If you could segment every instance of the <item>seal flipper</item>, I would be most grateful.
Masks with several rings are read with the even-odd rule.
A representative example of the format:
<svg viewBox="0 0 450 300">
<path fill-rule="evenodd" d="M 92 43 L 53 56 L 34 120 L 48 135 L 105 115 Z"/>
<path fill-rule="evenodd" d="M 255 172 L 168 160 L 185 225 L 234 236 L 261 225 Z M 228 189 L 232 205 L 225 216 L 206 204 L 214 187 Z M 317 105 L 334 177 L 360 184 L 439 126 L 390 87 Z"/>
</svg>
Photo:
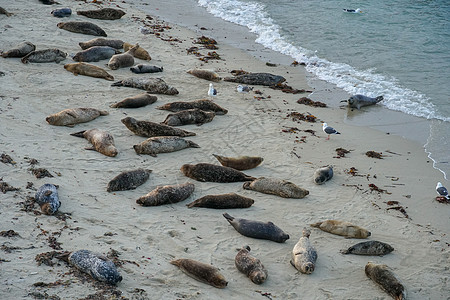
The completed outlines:
<svg viewBox="0 0 450 300">
<path fill-rule="evenodd" d="M 82 138 L 84 138 L 84 133 L 87 131 L 85 130 L 78 132 L 70 134 L 70 135 Z"/>
</svg>

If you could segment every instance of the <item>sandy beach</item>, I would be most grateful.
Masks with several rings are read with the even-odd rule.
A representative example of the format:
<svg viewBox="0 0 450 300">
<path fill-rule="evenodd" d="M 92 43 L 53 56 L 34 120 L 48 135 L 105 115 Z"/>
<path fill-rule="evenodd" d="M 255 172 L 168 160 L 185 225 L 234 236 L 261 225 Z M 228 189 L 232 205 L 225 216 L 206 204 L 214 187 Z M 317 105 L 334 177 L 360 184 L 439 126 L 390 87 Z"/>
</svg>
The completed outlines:
<svg viewBox="0 0 450 300">
<path fill-rule="evenodd" d="M 0 162 L 0 180 L 17 189 L 0 193 L 0 299 L 371 299 L 392 299 L 364 274 L 364 267 L 369 261 L 390 266 L 406 288 L 408 299 L 449 299 L 450 253 L 450 206 L 435 201 L 437 181 L 446 182 L 440 172 L 433 168 L 420 143 L 370 128 L 343 122 L 347 118 L 359 119 L 374 107 L 351 112 L 344 106 L 312 107 L 297 103 L 300 98 L 309 96 L 310 92 L 291 94 L 258 85 L 249 93 L 237 93 L 237 83 L 222 81 L 213 84 L 219 93 L 212 101 L 228 110 L 228 114 L 215 116 L 211 123 L 177 127 L 197 134 L 186 138 L 201 146 L 153 156 L 136 154 L 132 146 L 146 139 L 132 133 L 120 121 L 126 117 L 161 123 L 170 112 L 155 108 L 169 102 L 211 99 L 207 94 L 209 82 L 186 72 L 196 68 L 213 70 L 222 77 L 232 77 L 231 71 L 266 72 L 286 77 L 286 83 L 296 89 L 313 90 L 308 85 L 304 68 L 287 63 L 271 65 L 225 43 L 218 42 L 216 52 L 221 59 L 203 59 L 212 51 L 195 42 L 202 36 L 211 37 L 211 24 L 198 24 L 197 31 L 174 25 L 136 8 L 135 3 L 104 1 L 100 4 L 61 0 L 59 5 L 45 5 L 38 1 L 20 1 L 0 4 L 13 16 L 0 15 L 0 49 L 5 51 L 24 41 L 33 42 L 37 50 L 56 48 L 69 54 L 61 63 L 22 63 L 20 58 L 0 58 L 0 154 L 11 157 L 14 162 Z M 135 59 L 135 63 L 163 66 L 163 73 L 135 74 L 127 68 L 112 70 L 107 67 L 108 59 L 92 63 L 114 76 L 114 81 L 73 74 L 64 69 L 65 64 L 74 63 L 71 57 L 82 49 L 77 44 L 96 37 L 59 29 L 56 24 L 69 21 L 88 21 L 106 30 L 109 39 L 119 39 L 132 44 L 138 43 L 150 53 L 151 61 Z M 288 199 L 243 189 L 243 182 L 229 183 L 200 182 L 184 176 L 180 169 L 183 164 L 219 163 L 212 154 L 234 157 L 245 155 L 264 157 L 262 165 L 243 173 L 256 177 L 271 177 L 290 181 L 310 192 L 304 199 Z M 74 251 L 86 249 L 115 258 L 123 280 L 116 286 L 101 284 L 56 258 L 51 259 L 53 266 L 37 261 L 52 251 Z M 371 231 L 369 239 L 389 243 L 396 250 L 385 256 L 344 255 L 339 252 L 363 240 L 349 239 L 312 228 L 309 224 L 332 219 L 350 222 Z M 110 86 L 114 82 L 129 78 L 161 78 L 180 92 L 176 96 L 156 94 L 157 102 L 140 108 L 110 108 L 111 104 L 144 91 L 133 88 Z M 221 215 L 226 212 L 235 217 L 274 223 L 291 236 L 284 244 L 241 236 Z M 159 186 L 186 183 L 195 183 L 195 191 L 187 200 L 169 205 L 142 208 L 135 200 Z M 169 262 L 180 258 L 190 258 L 215 266 L 228 281 L 227 288 L 218 289 L 189 277 Z M 318 254 L 315 270 L 311 275 L 300 274 L 290 263 L 292 249 L 301 236 L 304 226 L 311 229 L 310 239 Z M 46 117 L 65 108 L 89 107 L 109 111 L 108 115 L 72 127 L 48 125 Z M 203 196 L 234 193 L 254 199 L 255 203 L 247 209 L 230 209 L 186 208 L 187 204 Z M 237 249 L 247 245 L 251 247 L 251 254 L 260 259 L 268 271 L 268 280 L 261 285 L 255 285 L 234 266 Z M 86 150 L 90 142 L 69 134 L 94 128 L 105 130 L 112 134 L 119 154 L 115 157 L 108 157 L 98 152 Z M 135 189 L 110 193 L 105 190 L 108 182 L 122 171 L 138 168 L 152 169 L 149 180 Z M 32 203 L 37 189 L 45 183 L 57 184 L 61 206 L 56 216 L 41 214 L 39 206 Z M 119 20 L 99 20 L 77 15 L 75 11 L 97 9 L 102 7 L 120 8 L 127 13 Z M 327 165 L 333 166 L 334 178 L 322 185 L 313 184 L 314 170 Z M 55 18 L 50 12 L 64 6 L 72 9 L 71 17 Z M 330 138 L 321 130 L 324 121 L 342 133 Z M 36 178 L 33 169 L 45 168 L 53 177 Z M 294 119 L 296 113 L 315 116 L 316 123 Z M 382 153 L 381 159 L 366 156 L 367 150 Z M 349 150 L 344 157 L 338 157 L 337 148 Z M 198 46 L 199 57 L 186 50 Z M 314 90 L 315 95 L 328 92 Z"/>
</svg>

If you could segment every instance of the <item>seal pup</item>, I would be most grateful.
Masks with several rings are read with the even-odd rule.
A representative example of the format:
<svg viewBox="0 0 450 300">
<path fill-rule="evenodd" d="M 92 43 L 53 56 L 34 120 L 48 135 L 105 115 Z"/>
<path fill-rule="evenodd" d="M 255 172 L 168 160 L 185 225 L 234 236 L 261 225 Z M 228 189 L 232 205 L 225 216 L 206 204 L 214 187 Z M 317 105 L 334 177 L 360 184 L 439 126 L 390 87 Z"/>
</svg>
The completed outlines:
<svg viewBox="0 0 450 300">
<path fill-rule="evenodd" d="M 171 185 L 159 186 L 147 194 L 137 199 L 135 203 L 145 206 L 158 206 L 160 205 L 177 203 L 186 199 L 192 194 L 195 188 L 194 184 L 188 182 L 183 184 Z"/>
<path fill-rule="evenodd" d="M 261 284 L 268 278 L 268 273 L 266 269 L 260 260 L 250 255 L 249 253 L 251 250 L 249 246 L 244 246 L 246 247 L 241 248 L 237 254 L 235 258 L 235 265 L 239 271 L 243 273 L 249 277 L 252 282 L 256 284 Z"/>
<path fill-rule="evenodd" d="M 226 193 L 228 194 L 214 195 L 207 195 L 196 200 L 186 205 L 189 208 L 196 207 L 200 207 L 218 209 L 246 208 L 250 207 L 254 203 L 253 199 L 241 196 L 235 193 Z"/>
<path fill-rule="evenodd" d="M 128 97 L 119 102 L 110 105 L 110 107 L 115 108 L 137 108 L 146 106 L 152 104 L 157 101 L 157 97 L 152 95 L 147 92 L 130 97 Z"/>
<path fill-rule="evenodd" d="M 340 102 L 347 102 L 349 108 L 357 108 L 359 111 L 361 107 L 366 106 L 374 105 L 383 100 L 383 96 L 374 97 L 370 97 L 358 94 L 352 96 L 347 100 L 343 100 Z"/>
<path fill-rule="evenodd" d="M 126 79 L 113 83 L 112 86 L 122 86 L 136 88 L 145 90 L 151 93 L 158 94 L 175 95 L 179 93 L 177 89 L 171 86 L 167 85 L 163 79 L 159 78 L 136 78 L 134 77 Z"/>
<path fill-rule="evenodd" d="M 322 127 L 323 131 L 329 136 L 325 139 L 328 140 L 330 139 L 330 135 L 333 134 L 340 134 L 340 132 L 339 132 L 333 128 L 327 125 L 327 123 L 323 123 L 323 129 Z"/>
<path fill-rule="evenodd" d="M 285 198 L 294 198 L 299 199 L 303 198 L 309 194 L 309 191 L 300 187 L 289 181 L 271 178 L 260 177 L 251 182 L 247 182 L 243 184 L 243 188 L 248 190 L 252 190 L 267 194 L 271 194 L 279 196 Z"/>
<path fill-rule="evenodd" d="M 54 48 L 55 49 L 47 49 L 35 51 L 30 52 L 21 59 L 22 63 L 26 63 L 25 64 L 30 62 L 35 63 L 45 63 L 54 62 L 58 63 L 66 59 L 67 53 L 64 52 L 58 49 Z"/>
<path fill-rule="evenodd" d="M 139 186 L 145 183 L 148 179 L 152 170 L 139 168 L 134 170 L 126 171 L 121 172 L 120 174 L 116 176 L 108 183 L 107 188 L 107 192 L 119 191 L 136 189 Z"/>
<path fill-rule="evenodd" d="M 230 216 L 228 213 L 224 213 L 223 215 L 232 226 L 241 234 L 245 236 L 254 238 L 259 239 L 263 239 L 270 240 L 275 242 L 282 243 L 289 239 L 289 235 L 287 234 L 277 226 L 271 222 L 265 222 L 249 220 L 245 219 L 241 219 Z"/>
<path fill-rule="evenodd" d="M 68 17 L 72 14 L 72 10 L 69 8 L 63 8 L 59 9 L 56 9 L 52 11 L 51 10 L 51 14 L 55 17 L 61 18 L 66 17 Z"/>
<path fill-rule="evenodd" d="M 109 114 L 107 111 L 104 111 L 93 108 L 70 108 L 61 111 L 57 113 L 49 115 L 46 120 L 50 125 L 59 126 L 69 126 L 81 123 L 88 122 L 95 119 L 100 116 L 105 116 Z"/>
<path fill-rule="evenodd" d="M 208 264 L 203 263 L 190 259 L 178 259 L 170 262 L 171 264 L 176 266 L 180 268 L 182 272 L 191 277 L 199 281 L 213 286 L 217 288 L 225 288 L 228 283 L 224 277 L 219 271 L 218 269 Z"/>
<path fill-rule="evenodd" d="M 200 146 L 190 140 L 186 140 L 180 137 L 176 136 L 161 136 L 159 137 L 152 137 L 140 143 L 133 146 L 134 149 L 137 154 L 147 154 L 151 156 L 156 157 L 160 153 L 168 153 L 177 151 L 188 148 L 200 148 Z"/>
<path fill-rule="evenodd" d="M 200 126 L 213 120 L 215 116 L 215 113 L 210 111 L 204 111 L 200 109 L 196 108 L 194 109 L 190 109 L 177 112 L 168 115 L 162 123 L 169 126 L 180 126 L 194 124 Z"/>
<path fill-rule="evenodd" d="M 211 111 L 218 115 L 222 115 L 227 114 L 228 110 L 221 107 L 212 101 L 207 99 L 194 100 L 196 101 L 185 102 L 181 101 L 168 103 L 161 106 L 155 108 L 161 110 L 166 110 L 174 112 L 191 109 L 195 109 L 196 108 L 205 111 Z"/>
<path fill-rule="evenodd" d="M 107 8 L 104 8 L 96 10 L 76 11 L 78 15 L 82 15 L 89 18 L 105 20 L 115 20 L 120 19 L 123 15 L 127 14 L 125 12 L 119 9 Z"/>
<path fill-rule="evenodd" d="M 318 169 L 314 172 L 313 179 L 315 184 L 320 185 L 331 179 L 333 176 L 333 170 L 332 166 L 327 166 Z"/>
<path fill-rule="evenodd" d="M 94 147 L 84 148 L 87 150 L 94 150 L 107 156 L 114 157 L 116 156 L 118 152 L 114 144 L 114 140 L 112 135 L 105 131 L 95 128 L 92 129 L 70 134 L 73 136 L 84 138 L 86 138 Z"/>
<path fill-rule="evenodd" d="M 151 60 L 151 57 L 147 51 L 139 45 L 135 44 L 138 46 L 136 50 L 134 51 L 132 55 L 136 58 L 144 60 Z M 127 51 L 135 46 L 135 45 L 128 43 L 125 42 L 123 45 L 124 51 Z"/>
<path fill-rule="evenodd" d="M 436 186 L 436 191 L 438 194 L 439 195 L 446 198 L 446 199 L 450 200 L 450 197 L 447 189 L 443 186 L 441 182 L 438 182 Z"/>
<path fill-rule="evenodd" d="M 121 53 L 120 52 L 120 51 L 112 47 L 108 46 L 93 46 L 85 50 L 79 52 L 74 55 L 72 59 L 75 61 L 80 62 L 97 62 L 101 60 L 108 59 L 110 59 L 113 55 Z"/>
<path fill-rule="evenodd" d="M 363 239 L 372 236 L 370 232 L 358 226 L 351 224 L 350 222 L 334 220 L 326 220 L 326 221 L 310 224 L 310 226 L 318 228 L 326 232 L 347 237 L 348 238 L 356 238 Z"/>
<path fill-rule="evenodd" d="M 131 71 L 136 74 L 149 73 L 154 73 L 161 72 L 163 71 L 163 67 L 160 67 L 147 64 L 139 64 L 130 68 Z"/>
<path fill-rule="evenodd" d="M 191 69 L 186 72 L 196 77 L 207 80 L 217 82 L 221 80 L 220 76 L 215 72 L 210 70 L 196 69 Z"/>
<path fill-rule="evenodd" d="M 192 132 L 187 131 L 173 127 L 152 122 L 146 121 L 139 121 L 131 117 L 126 117 L 120 121 L 131 131 L 135 134 L 139 136 L 145 137 L 168 136 L 181 136 L 179 137 L 195 136 L 196 134 Z"/>
<path fill-rule="evenodd" d="M 309 239 L 311 233 L 309 229 L 304 228 L 302 233 L 303 235 L 296 244 L 293 249 L 292 254 L 292 258 L 290 262 L 296 269 L 302 273 L 307 274 L 311 274 L 315 269 L 315 264 L 318 256 L 315 247 L 312 246 Z"/>
<path fill-rule="evenodd" d="M 78 62 L 80 63 L 75 63 L 65 64 L 64 67 L 67 71 L 72 72 L 75 76 L 82 75 L 97 78 L 102 78 L 110 81 L 115 80 L 113 76 L 103 69 L 95 65 L 83 62 Z"/>
<path fill-rule="evenodd" d="M 134 62 L 134 58 L 133 54 L 136 49 L 137 49 L 138 45 L 134 46 L 134 47 L 123 53 L 113 55 L 110 59 L 108 65 L 109 68 L 113 70 L 118 70 L 116 69 L 123 68 L 133 66 Z"/>
<path fill-rule="evenodd" d="M 23 57 L 32 52 L 36 50 L 36 46 L 30 42 L 25 41 L 19 44 L 13 48 L 7 51 L 2 53 L 1 56 L 5 58 L 18 57 Z"/>
<path fill-rule="evenodd" d="M 40 206 L 41 210 L 44 214 L 51 215 L 55 214 L 59 208 L 61 204 L 59 198 L 57 190 L 57 186 L 50 184 L 43 184 L 38 190 L 35 195 L 35 200 Z"/>
<path fill-rule="evenodd" d="M 287 80 L 284 77 L 267 73 L 247 73 L 249 74 L 244 74 L 233 77 L 226 77 L 223 79 L 224 81 L 233 82 L 252 85 L 260 85 L 269 86 L 276 85 L 285 81 Z"/>
<path fill-rule="evenodd" d="M 10 13 L 5 9 L 1 7 L 0 8 L 0 14 L 3 14 L 7 16 L 8 17 L 12 16 L 13 14 L 14 13 Z"/>
<path fill-rule="evenodd" d="M 122 49 L 124 44 L 125 43 L 121 40 L 115 39 L 95 38 L 88 41 L 79 43 L 79 46 L 84 50 L 94 46 L 108 46 L 117 49 Z"/>
<path fill-rule="evenodd" d="M 406 299 L 406 291 L 404 287 L 398 278 L 387 265 L 381 264 L 377 264 L 370 262 L 368 262 L 365 267 L 365 274 L 373 281 L 396 300 L 402 300 Z"/>
<path fill-rule="evenodd" d="M 100 36 L 108 37 L 106 33 L 102 28 L 97 25 L 90 22 L 71 21 L 69 22 L 61 22 L 57 24 L 57 27 L 71 32 L 89 35 Z"/>
<path fill-rule="evenodd" d="M 250 181 L 255 179 L 255 177 L 249 176 L 239 171 L 232 168 L 205 163 L 199 163 L 195 165 L 191 164 L 184 164 L 181 168 L 181 172 L 186 176 L 201 182 L 219 182 L 224 183 L 229 182 Z"/>
<path fill-rule="evenodd" d="M 382 256 L 388 254 L 394 250 L 395 249 L 391 246 L 389 244 L 377 241 L 364 241 L 366 242 L 361 242 L 352 246 L 345 250 L 343 250 L 339 251 L 343 254 L 369 255 L 375 255 Z"/>
<path fill-rule="evenodd" d="M 221 156 L 216 154 L 212 154 L 223 166 L 230 167 L 234 169 L 242 171 L 242 170 L 246 170 L 254 168 L 258 166 L 263 161 L 263 157 L 259 157 L 241 156 L 236 158 Z"/>
</svg>

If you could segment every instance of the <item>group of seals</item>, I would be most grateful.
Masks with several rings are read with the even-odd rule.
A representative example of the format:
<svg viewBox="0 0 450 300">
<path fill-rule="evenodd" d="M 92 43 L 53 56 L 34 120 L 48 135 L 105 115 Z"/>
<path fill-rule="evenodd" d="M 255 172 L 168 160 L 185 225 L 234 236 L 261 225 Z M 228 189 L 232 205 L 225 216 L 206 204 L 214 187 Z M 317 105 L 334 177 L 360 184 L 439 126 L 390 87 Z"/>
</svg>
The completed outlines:
<svg viewBox="0 0 450 300">
<path fill-rule="evenodd" d="M 211 122 L 215 118 L 215 113 L 210 111 L 204 111 L 195 107 L 194 109 L 183 110 L 168 115 L 162 123 L 169 126 L 180 126 L 192 124 L 195 124 L 199 126 L 205 123 Z"/>
<path fill-rule="evenodd" d="M 110 107 L 115 108 L 137 108 L 146 106 L 152 104 L 157 101 L 157 97 L 152 95 L 147 92 L 130 97 L 128 97 L 119 102 L 110 105 Z"/>
<path fill-rule="evenodd" d="M 200 148 L 200 146 L 190 140 L 186 140 L 180 137 L 176 136 L 160 136 L 156 137 L 152 137 L 140 143 L 133 146 L 134 149 L 137 154 L 147 154 L 156 157 L 160 153 L 166 153 L 178 151 L 187 148 Z"/>
<path fill-rule="evenodd" d="M 223 115 L 228 113 L 228 110 L 221 107 L 212 101 L 207 99 L 202 99 L 188 102 L 181 101 L 168 103 L 163 105 L 156 108 L 162 110 L 167 110 L 173 112 L 177 112 L 185 110 L 194 109 L 199 109 L 203 111 L 211 111 L 218 115 Z"/>
<path fill-rule="evenodd" d="M 147 181 L 149 177 L 152 170 L 145 169 L 139 168 L 139 169 L 121 172 L 120 174 L 116 176 L 108 183 L 107 188 L 107 192 L 119 191 L 128 190 L 134 189 L 143 184 Z"/>
<path fill-rule="evenodd" d="M 81 123 L 88 122 L 95 119 L 100 116 L 104 116 L 109 114 L 108 112 L 92 108 L 69 108 L 71 109 L 66 109 L 54 114 L 50 115 L 46 117 L 46 121 L 51 125 L 60 126 L 69 126 Z"/>
<path fill-rule="evenodd" d="M 131 117 L 126 117 L 120 121 L 131 131 L 135 134 L 139 136 L 146 137 L 169 136 L 181 136 L 179 137 L 195 136 L 196 134 L 192 132 L 187 131 L 177 128 L 169 126 L 148 121 L 137 120 Z"/>
<path fill-rule="evenodd" d="M 59 208 L 61 204 L 59 198 L 57 190 L 57 186 L 50 184 L 43 184 L 38 190 L 35 195 L 35 200 L 40 206 L 41 210 L 44 214 L 51 215 L 55 214 Z"/>
<path fill-rule="evenodd" d="M 103 69 L 95 65 L 83 62 L 78 62 L 80 63 L 75 63 L 65 64 L 64 67 L 67 71 L 72 72 L 75 76 L 80 75 L 88 76 L 96 78 L 103 78 L 110 81 L 114 80 L 113 76 Z"/>
<path fill-rule="evenodd" d="M 143 206 L 156 206 L 160 205 L 176 203 L 184 200 L 188 198 L 193 192 L 195 187 L 194 184 L 188 182 L 183 184 L 159 186 L 144 196 L 137 199 L 135 202 Z"/>
<path fill-rule="evenodd" d="M 221 166 L 205 163 L 199 163 L 194 165 L 192 164 L 186 164 L 182 165 L 181 170 L 184 175 L 198 181 L 205 182 L 231 182 L 250 181 L 255 179 L 255 177 L 249 176 L 239 171 L 232 168 Z"/>
<path fill-rule="evenodd" d="M 95 128 L 92 129 L 70 134 L 73 136 L 85 138 L 94 146 L 93 147 L 85 148 L 87 150 L 94 150 L 107 156 L 114 157 L 118 154 L 118 151 L 114 144 L 114 140 L 112 135 L 106 131 Z"/>
<path fill-rule="evenodd" d="M 179 259 L 169 262 L 172 264 L 180 268 L 180 270 L 189 276 L 199 281 L 213 286 L 217 288 L 225 288 L 228 283 L 224 277 L 219 271 L 218 269 L 210 265 L 203 263 L 190 259 Z"/>
</svg>

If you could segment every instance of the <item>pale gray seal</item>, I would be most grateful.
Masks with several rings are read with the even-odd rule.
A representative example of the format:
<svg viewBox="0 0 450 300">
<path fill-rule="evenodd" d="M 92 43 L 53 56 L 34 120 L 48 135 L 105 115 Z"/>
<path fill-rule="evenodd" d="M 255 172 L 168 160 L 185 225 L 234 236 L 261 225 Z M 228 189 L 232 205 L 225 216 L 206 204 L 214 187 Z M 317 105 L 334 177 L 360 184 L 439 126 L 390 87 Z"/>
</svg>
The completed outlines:
<svg viewBox="0 0 450 300">
<path fill-rule="evenodd" d="M 152 137 L 140 143 L 133 146 L 134 149 L 137 154 L 147 154 L 156 157 L 160 153 L 168 153 L 177 151 L 188 148 L 200 148 L 200 146 L 190 140 L 186 140 L 180 137 L 176 136 L 161 136 L 157 137 Z"/>
<path fill-rule="evenodd" d="M 292 258 L 290 262 L 296 269 L 302 273 L 307 274 L 311 274 L 315 269 L 315 264 L 318 257 L 316 249 L 311 244 L 309 239 L 310 235 L 310 230 L 304 228 L 302 233 L 303 235 L 296 244 L 293 249 L 292 254 Z"/>
<path fill-rule="evenodd" d="M 370 262 L 368 262 L 365 267 L 365 274 L 373 281 L 396 300 L 406 300 L 406 290 L 398 278 L 387 265 L 381 264 L 377 264 Z"/>
<path fill-rule="evenodd" d="M 75 61 L 80 62 L 97 62 L 101 60 L 108 59 L 110 59 L 113 55 L 121 53 L 120 52 L 120 51 L 116 49 L 109 46 L 94 46 L 79 52 L 74 55 L 72 59 Z"/>
<path fill-rule="evenodd" d="M 110 107 L 115 108 L 137 108 L 146 106 L 152 104 L 157 101 L 157 97 L 152 95 L 147 92 L 130 97 L 128 97 L 119 102 L 110 105 Z"/>
<path fill-rule="evenodd" d="M 57 190 L 57 186 L 50 184 L 43 184 L 38 190 L 35 195 L 35 200 L 40 206 L 41 210 L 44 214 L 51 215 L 55 214 L 59 208 L 61 204 L 58 194 Z"/>
<path fill-rule="evenodd" d="M 246 84 L 255 85 L 260 85 L 269 86 L 276 85 L 285 81 L 287 80 L 283 77 L 278 75 L 274 75 L 269 73 L 250 73 L 248 74 L 244 74 L 233 77 L 226 77 L 222 80 L 226 81 Z"/>
<path fill-rule="evenodd" d="M 371 97 L 366 96 L 358 94 L 352 96 L 347 100 L 343 100 L 340 102 L 347 102 L 349 108 L 356 108 L 359 110 L 361 107 L 366 106 L 374 105 L 383 100 L 383 96 Z"/>
<path fill-rule="evenodd" d="M 207 99 L 196 100 L 187 102 L 181 101 L 168 103 L 164 105 L 155 108 L 162 110 L 166 110 L 170 111 L 175 112 L 191 109 L 196 109 L 194 108 L 200 109 L 204 111 L 211 111 L 218 115 L 222 115 L 227 114 L 228 110 L 221 107 L 212 101 Z"/>
<path fill-rule="evenodd" d="M 163 71 L 163 67 L 160 67 L 147 64 L 138 64 L 134 66 L 129 69 L 134 73 L 138 74 L 147 73 L 154 73 L 161 72 Z"/>
<path fill-rule="evenodd" d="M 220 76 L 215 72 L 214 71 L 198 69 L 191 69 L 186 72 L 196 77 L 207 80 L 217 82 L 221 80 Z"/>
<path fill-rule="evenodd" d="M 315 184 L 320 185 L 331 179 L 333 176 L 333 170 L 332 166 L 326 166 L 328 167 L 323 167 L 316 170 L 313 176 L 313 181 L 314 179 Z"/>
<path fill-rule="evenodd" d="M 119 9 L 109 8 L 104 8 L 96 10 L 77 11 L 77 15 L 82 15 L 89 18 L 105 20 L 115 20 L 120 19 L 123 15 L 127 14 L 125 12 Z"/>
<path fill-rule="evenodd" d="M 125 43 L 121 40 L 115 39 L 95 38 L 88 41 L 79 43 L 79 46 L 84 50 L 94 46 L 108 46 L 117 49 L 122 49 L 124 44 Z"/>
<path fill-rule="evenodd" d="M 167 115 L 166 119 L 161 123 L 170 126 L 181 126 L 186 125 L 195 124 L 199 126 L 205 123 L 211 122 L 215 118 L 215 113 L 210 111 L 204 111 L 200 109 L 194 108 L 196 109 L 191 109 L 180 111 Z"/>
<path fill-rule="evenodd" d="M 120 191 L 136 189 L 139 186 L 145 183 L 148 179 L 152 170 L 144 169 L 140 168 L 135 170 L 125 171 L 121 172 L 120 174 L 116 176 L 108 183 L 107 188 L 107 192 Z"/>
<path fill-rule="evenodd" d="M 382 256 L 387 254 L 393 251 L 394 249 L 393 247 L 386 243 L 381 242 L 377 241 L 364 241 L 366 242 L 361 242 L 354 245 L 345 250 L 343 250 L 339 251 L 343 254 L 369 255 L 373 255 Z"/>
<path fill-rule="evenodd" d="M 195 188 L 194 184 L 188 182 L 183 184 L 171 185 L 159 186 L 147 194 L 137 199 L 135 202 L 143 206 L 158 206 L 160 205 L 177 203 L 186 199 L 192 194 Z"/>
<path fill-rule="evenodd" d="M 19 44 L 13 48 L 8 50 L 8 51 L 2 53 L 1 56 L 5 58 L 18 57 L 23 57 L 32 52 L 36 50 L 36 46 L 30 42 L 25 41 Z"/>
<path fill-rule="evenodd" d="M 69 21 L 71 22 L 61 22 L 57 24 L 57 27 L 71 32 L 89 35 L 99 36 L 103 36 L 106 37 L 107 35 L 105 31 L 100 27 L 97 25 L 90 22 Z"/>
<path fill-rule="evenodd" d="M 120 86 L 136 88 L 145 90 L 151 93 L 171 95 L 175 95 L 179 93 L 177 89 L 171 86 L 167 85 L 163 79 L 159 78 L 139 78 L 133 77 L 131 78 L 125 79 L 114 83 L 110 86 Z"/>
<path fill-rule="evenodd" d="M 372 234 L 365 229 L 358 226 L 354 225 L 349 222 L 336 220 L 326 220 L 326 221 L 310 224 L 310 226 L 318 228 L 326 232 L 347 237 L 348 238 L 356 238 L 363 239 L 368 237 Z"/>
<path fill-rule="evenodd" d="M 255 179 L 255 177 L 249 176 L 237 170 L 227 167 L 215 165 L 207 163 L 199 163 L 194 165 L 190 164 L 184 164 L 181 168 L 182 173 L 186 176 L 201 182 L 223 182 L 221 183 L 229 182 L 250 181 Z"/>
<path fill-rule="evenodd" d="M 104 111 L 93 108 L 70 108 L 61 111 L 57 113 L 49 115 L 46 120 L 50 125 L 61 126 L 69 126 L 81 123 L 88 122 L 95 119 L 100 116 L 105 116 L 109 114 L 107 111 Z"/>
<path fill-rule="evenodd" d="M 274 178 L 270 178 L 260 177 L 253 181 L 244 183 L 243 186 L 244 189 L 257 191 L 263 193 L 276 195 L 285 198 L 294 198 L 299 199 L 303 198 L 309 194 L 309 191 L 298 186 L 291 182 Z"/>
<path fill-rule="evenodd" d="M 72 72 L 75 76 L 80 75 L 82 75 L 97 78 L 102 78 L 110 81 L 114 80 L 114 77 L 103 69 L 95 65 L 83 62 L 79 62 L 81 63 L 75 63 L 65 64 L 64 67 L 67 71 Z"/>
<path fill-rule="evenodd" d="M 169 262 L 172 264 L 180 268 L 182 272 L 191 277 L 199 281 L 213 286 L 217 288 L 225 288 L 228 283 L 224 277 L 219 271 L 218 269 L 208 264 L 203 263 L 190 259 L 179 259 Z"/>
<path fill-rule="evenodd" d="M 263 157 L 258 157 L 242 156 L 235 158 L 222 156 L 214 154 L 213 155 L 223 166 L 230 167 L 234 169 L 242 171 L 242 170 L 246 170 L 254 168 L 258 166 L 263 161 Z"/>
<path fill-rule="evenodd" d="M 250 250 L 251 250 L 249 246 L 244 246 L 246 247 L 241 248 L 237 254 L 235 258 L 235 265 L 239 271 L 243 273 L 248 276 L 253 283 L 257 284 L 261 284 L 268 278 L 268 273 L 266 269 L 259 259 L 254 257 L 249 254 Z"/>
<path fill-rule="evenodd" d="M 94 150 L 107 156 L 114 157 L 117 155 L 118 151 L 114 144 L 114 140 L 112 135 L 106 131 L 95 128 L 94 129 L 86 130 L 71 134 L 73 136 L 85 138 L 94 146 L 92 147 L 84 148 L 87 150 Z"/>
<path fill-rule="evenodd" d="M 195 136 L 195 133 L 169 126 L 148 121 L 139 121 L 131 117 L 127 117 L 121 120 L 121 121 L 128 129 L 134 133 L 139 136 L 145 137 L 168 136 L 178 136 L 182 137 L 191 136 Z"/>
<path fill-rule="evenodd" d="M 30 63 L 28 62 L 37 63 L 45 63 L 54 62 L 58 63 L 66 59 L 67 53 L 55 48 L 56 49 L 47 49 L 35 51 L 30 52 L 21 59 L 22 63 Z"/>
<path fill-rule="evenodd" d="M 241 196 L 235 193 L 227 193 L 229 194 L 213 195 L 207 195 L 196 200 L 186 205 L 188 208 L 197 207 L 211 208 L 218 209 L 243 208 L 247 208 L 251 206 L 254 202 L 254 200 L 246 197 Z"/>
</svg>

